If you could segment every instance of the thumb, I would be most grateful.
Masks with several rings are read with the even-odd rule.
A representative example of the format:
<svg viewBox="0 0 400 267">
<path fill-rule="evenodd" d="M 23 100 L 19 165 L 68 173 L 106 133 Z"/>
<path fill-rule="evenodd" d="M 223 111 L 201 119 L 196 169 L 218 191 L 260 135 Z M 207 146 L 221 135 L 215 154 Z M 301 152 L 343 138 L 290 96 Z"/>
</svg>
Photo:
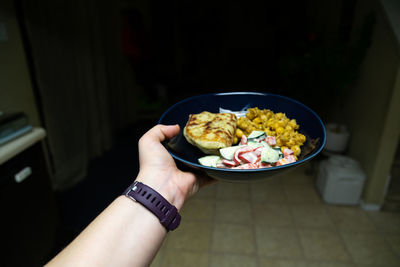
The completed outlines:
<svg viewBox="0 0 400 267">
<path fill-rule="evenodd" d="M 150 130 L 143 135 L 139 142 L 139 144 L 145 145 L 149 143 L 157 142 L 159 143 L 165 140 L 165 139 L 169 139 L 175 136 L 179 133 L 179 129 L 180 129 L 179 125 L 163 125 L 159 124 L 150 129 Z"/>
<path fill-rule="evenodd" d="M 168 139 L 174 138 L 172 137 L 176 136 L 179 133 L 180 129 L 179 125 L 178 124 L 174 125 L 160 125 L 162 124 L 158 125 L 155 127 L 160 126 L 160 127 L 161 132 L 164 134 L 164 141 L 166 137 Z"/>
</svg>

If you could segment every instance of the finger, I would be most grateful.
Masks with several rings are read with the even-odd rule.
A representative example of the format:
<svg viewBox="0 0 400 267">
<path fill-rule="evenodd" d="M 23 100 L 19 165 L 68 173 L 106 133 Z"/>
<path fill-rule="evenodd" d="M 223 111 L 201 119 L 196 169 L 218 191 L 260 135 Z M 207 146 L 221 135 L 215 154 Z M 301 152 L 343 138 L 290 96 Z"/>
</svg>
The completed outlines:
<svg viewBox="0 0 400 267">
<path fill-rule="evenodd" d="M 165 139 L 169 139 L 175 136 L 179 133 L 179 125 L 163 125 L 159 124 L 150 129 L 148 132 L 143 135 L 142 140 L 149 141 L 154 141 L 161 142 L 165 140 Z"/>
<path fill-rule="evenodd" d="M 167 139 L 171 139 L 172 138 L 178 134 L 180 130 L 180 128 L 178 124 L 174 125 L 161 125 L 160 124 L 161 130 L 164 134 L 164 135 Z"/>
</svg>

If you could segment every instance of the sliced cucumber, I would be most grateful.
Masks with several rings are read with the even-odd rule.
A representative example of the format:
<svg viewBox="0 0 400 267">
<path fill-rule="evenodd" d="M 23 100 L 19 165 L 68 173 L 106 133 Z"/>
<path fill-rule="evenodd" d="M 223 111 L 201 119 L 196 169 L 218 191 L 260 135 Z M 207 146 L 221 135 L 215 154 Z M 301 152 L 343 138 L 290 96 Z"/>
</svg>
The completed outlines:
<svg viewBox="0 0 400 267">
<path fill-rule="evenodd" d="M 262 150 L 261 155 L 261 162 L 271 163 L 275 163 L 276 162 L 280 159 L 280 155 L 279 151 L 278 151 L 274 149 L 269 147 L 266 147 Z"/>
<path fill-rule="evenodd" d="M 223 158 L 229 160 L 233 160 L 233 156 L 236 150 L 243 146 L 241 145 L 237 145 L 239 146 L 234 146 L 223 148 L 219 150 L 220 153 Z"/>
<path fill-rule="evenodd" d="M 271 147 L 267 142 L 263 141 L 261 141 L 261 144 L 265 147 L 271 148 Z"/>
<path fill-rule="evenodd" d="M 252 131 L 250 135 L 246 138 L 249 140 L 250 139 L 262 139 L 266 137 L 266 133 L 263 131 Z"/>
<path fill-rule="evenodd" d="M 262 143 L 255 141 L 250 140 L 250 141 L 247 142 L 247 145 L 253 148 L 258 148 L 256 147 L 264 146 Z"/>
<path fill-rule="evenodd" d="M 280 147 L 274 147 L 271 149 L 273 149 L 279 152 L 279 159 L 280 159 L 284 157 L 284 154 L 282 152 Z"/>
<path fill-rule="evenodd" d="M 221 157 L 220 156 L 212 155 L 208 155 L 210 156 L 205 156 L 198 159 L 199 163 L 204 166 L 212 167 L 216 167 L 219 162 L 221 161 Z"/>
</svg>

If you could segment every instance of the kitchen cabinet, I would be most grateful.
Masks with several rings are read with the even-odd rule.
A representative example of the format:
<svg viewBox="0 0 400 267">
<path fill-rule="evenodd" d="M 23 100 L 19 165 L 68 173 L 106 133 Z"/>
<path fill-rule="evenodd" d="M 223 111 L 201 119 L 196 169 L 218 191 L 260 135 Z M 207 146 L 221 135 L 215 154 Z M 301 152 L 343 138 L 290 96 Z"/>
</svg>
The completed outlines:
<svg viewBox="0 0 400 267">
<path fill-rule="evenodd" d="M 45 131 L 40 128 L 36 128 L 31 132 L 26 134 L 6 144 L 0 146 L 0 196 L 1 238 L 3 244 L 1 266 L 42 266 L 52 255 L 54 247 L 57 229 L 59 222 L 57 208 L 55 198 L 48 173 L 42 141 L 45 137 Z"/>
</svg>

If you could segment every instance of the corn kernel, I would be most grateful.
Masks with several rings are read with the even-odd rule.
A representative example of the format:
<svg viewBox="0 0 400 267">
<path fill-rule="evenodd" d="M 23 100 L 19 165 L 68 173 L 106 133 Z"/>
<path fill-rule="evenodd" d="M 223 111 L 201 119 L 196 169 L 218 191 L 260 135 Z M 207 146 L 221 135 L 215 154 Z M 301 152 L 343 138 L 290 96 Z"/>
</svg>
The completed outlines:
<svg viewBox="0 0 400 267">
<path fill-rule="evenodd" d="M 233 143 L 236 144 L 238 143 L 239 139 L 235 136 L 234 135 Z"/>
<path fill-rule="evenodd" d="M 286 143 L 287 146 L 290 147 L 297 145 L 296 144 L 296 143 L 293 139 L 289 139 Z"/>
<path fill-rule="evenodd" d="M 238 128 L 236 130 L 236 136 L 237 138 L 241 138 L 243 135 L 244 134 L 242 130 Z"/>
<path fill-rule="evenodd" d="M 263 122 L 262 121 L 260 117 L 257 117 L 253 119 L 253 123 L 259 124 Z"/>
<path fill-rule="evenodd" d="M 294 155 L 296 156 L 300 155 L 301 151 L 300 147 L 298 145 L 294 145 L 293 147 L 292 145 L 290 149 L 294 152 Z"/>
<path fill-rule="evenodd" d="M 285 130 L 288 131 L 293 131 L 293 127 L 289 125 L 286 125 Z"/>
<path fill-rule="evenodd" d="M 277 142 L 277 146 L 280 146 L 280 148 L 283 144 L 282 140 L 279 138 L 277 138 L 276 141 Z"/>
</svg>

